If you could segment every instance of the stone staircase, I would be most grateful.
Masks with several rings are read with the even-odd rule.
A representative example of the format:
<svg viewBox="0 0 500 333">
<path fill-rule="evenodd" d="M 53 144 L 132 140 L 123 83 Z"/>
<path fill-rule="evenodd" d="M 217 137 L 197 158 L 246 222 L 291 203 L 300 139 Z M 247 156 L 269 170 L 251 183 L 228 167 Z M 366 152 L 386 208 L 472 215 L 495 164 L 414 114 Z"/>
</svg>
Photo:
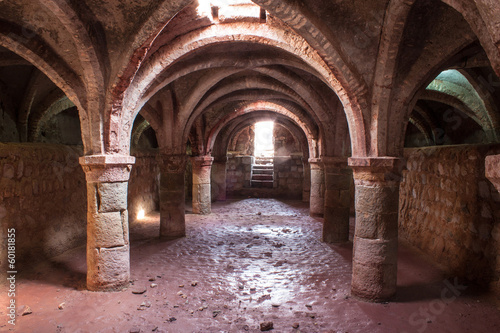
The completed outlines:
<svg viewBox="0 0 500 333">
<path fill-rule="evenodd" d="M 274 182 L 274 169 L 273 158 L 256 157 L 255 162 L 252 166 L 252 170 L 251 185 L 252 188 L 273 188 Z"/>
</svg>

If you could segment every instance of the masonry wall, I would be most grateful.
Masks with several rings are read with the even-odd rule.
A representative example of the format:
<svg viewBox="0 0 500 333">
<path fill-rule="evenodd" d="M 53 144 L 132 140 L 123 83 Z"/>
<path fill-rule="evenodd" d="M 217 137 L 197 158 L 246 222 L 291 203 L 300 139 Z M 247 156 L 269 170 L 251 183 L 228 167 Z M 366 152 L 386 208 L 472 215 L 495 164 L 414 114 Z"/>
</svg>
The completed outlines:
<svg viewBox="0 0 500 333">
<path fill-rule="evenodd" d="M 16 228 L 16 256 L 20 262 L 29 263 L 36 258 L 43 257 L 53 257 L 71 248 L 84 244 L 86 239 L 86 190 L 85 176 L 78 160 L 82 153 L 82 147 L 41 144 L 0 144 L 0 220 L 3 236 L 8 228 Z M 7 256 L 1 252 L 0 262 Z M 0 251 L 6 251 L 3 245 Z"/>
<path fill-rule="evenodd" d="M 500 195 L 491 183 L 484 177 L 484 166 L 485 156 L 500 153 L 500 145 L 489 145 L 475 146 L 467 145 L 465 146 L 420 148 L 404 150 L 408 170 L 403 172 L 403 178 L 400 191 L 400 236 L 430 255 L 434 260 L 448 268 L 450 273 L 490 286 L 500 293 L 500 251 Z"/>
<path fill-rule="evenodd" d="M 228 154 L 227 172 L 226 176 L 227 196 L 240 197 L 254 196 L 263 197 L 276 197 L 292 199 L 302 199 L 302 195 L 304 178 L 302 156 L 298 155 L 274 157 L 274 189 L 261 189 L 251 188 L 251 180 L 253 156 L 249 156 Z"/>
<path fill-rule="evenodd" d="M 40 258 L 49 258 L 59 255 L 65 251 L 86 244 L 86 224 L 87 206 L 85 173 L 79 163 L 79 158 L 83 153 L 81 146 L 71 146 L 44 144 L 0 144 L 0 220 L 2 245 L 5 241 L 7 228 L 16 228 L 16 256 L 21 263 L 28 264 Z M 136 215 L 140 206 L 147 212 L 158 208 L 158 168 L 156 164 L 154 150 L 146 152 L 136 152 L 137 160 L 132 169 L 129 187 L 129 215 L 132 219 Z M 0 268 L 4 265 L 6 256 L 6 246 L 1 245 L 0 250 Z"/>
<path fill-rule="evenodd" d="M 274 180 L 275 184 L 274 185 L 277 195 L 281 197 L 293 199 L 302 199 L 302 193 L 304 184 L 304 175 L 302 157 L 301 155 L 292 155 L 290 156 L 282 156 L 274 158 L 274 172 L 275 176 Z"/>
<path fill-rule="evenodd" d="M 160 172 L 156 157 L 158 153 L 158 149 L 143 149 L 139 150 L 132 150 L 131 155 L 136 157 L 136 162 L 131 171 L 128 190 L 128 199 L 129 223 L 134 223 L 140 210 L 144 210 L 146 214 L 152 211 L 159 210 L 159 176 Z"/>
<path fill-rule="evenodd" d="M 251 173 L 253 160 L 252 156 L 237 155 L 233 154 L 228 154 L 227 168 L 226 175 L 226 192 L 228 196 L 245 196 L 245 189 L 250 188 L 251 178 Z"/>
</svg>

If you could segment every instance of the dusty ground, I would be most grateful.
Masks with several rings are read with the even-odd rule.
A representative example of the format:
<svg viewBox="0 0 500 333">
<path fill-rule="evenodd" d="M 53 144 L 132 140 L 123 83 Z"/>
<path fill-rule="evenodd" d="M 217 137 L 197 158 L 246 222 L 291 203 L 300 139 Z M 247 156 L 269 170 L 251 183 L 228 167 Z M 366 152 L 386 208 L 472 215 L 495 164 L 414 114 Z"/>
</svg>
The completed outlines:
<svg viewBox="0 0 500 333">
<path fill-rule="evenodd" d="M 166 242 L 157 241 L 158 216 L 153 215 L 131 228 L 131 271 L 133 285 L 125 291 L 114 293 L 94 293 L 85 290 L 85 248 L 76 249 L 57 258 L 51 263 L 41 263 L 34 267 L 25 267 L 18 283 L 18 304 L 31 306 L 32 314 L 18 317 L 15 329 L 6 323 L 5 306 L 1 310 L 0 332 L 39 332 L 258 332 L 260 322 L 272 321 L 276 332 L 500 332 L 500 312 L 472 286 L 455 285 L 454 277 L 446 277 L 415 250 L 402 245 L 400 251 L 398 282 L 398 295 L 394 301 L 384 304 L 376 304 L 361 302 L 349 296 L 352 245 L 329 246 L 320 242 L 321 220 L 309 218 L 307 206 L 300 202 L 283 202 L 271 199 L 249 199 L 215 204 L 211 216 L 187 215 L 187 238 Z M 142 289 L 148 290 L 143 294 L 132 294 Z M 300 325 L 298 329 L 293 328 L 294 323 Z M 62 302 L 64 309 L 57 309 Z"/>
</svg>

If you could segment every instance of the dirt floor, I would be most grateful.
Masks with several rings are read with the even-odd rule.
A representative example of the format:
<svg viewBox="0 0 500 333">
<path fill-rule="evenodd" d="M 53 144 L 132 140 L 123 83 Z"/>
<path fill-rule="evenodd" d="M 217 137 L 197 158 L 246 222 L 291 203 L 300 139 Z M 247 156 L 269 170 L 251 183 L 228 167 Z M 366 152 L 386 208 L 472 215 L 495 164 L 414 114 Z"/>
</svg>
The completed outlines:
<svg viewBox="0 0 500 333">
<path fill-rule="evenodd" d="M 85 248 L 75 249 L 49 262 L 40 263 L 35 267 L 24 267 L 17 283 L 18 293 L 17 304 L 31 307 L 32 314 L 17 317 L 15 329 L 8 325 L 5 307 L 1 308 L 0 332 L 35 332 L 259 332 L 261 322 L 272 322 L 276 332 L 500 332 L 500 313 L 477 288 L 461 284 L 452 277 L 447 277 L 418 252 L 408 246 L 400 245 L 398 281 L 398 295 L 393 301 L 382 304 L 365 303 L 350 297 L 352 244 L 332 246 L 320 242 L 321 220 L 309 217 L 307 205 L 301 202 L 284 202 L 272 199 L 246 199 L 214 204 L 212 214 L 208 216 L 187 215 L 187 238 L 164 242 L 157 240 L 160 216 L 153 214 L 131 228 L 131 287 L 121 292 L 100 293 L 85 291 Z"/>
</svg>

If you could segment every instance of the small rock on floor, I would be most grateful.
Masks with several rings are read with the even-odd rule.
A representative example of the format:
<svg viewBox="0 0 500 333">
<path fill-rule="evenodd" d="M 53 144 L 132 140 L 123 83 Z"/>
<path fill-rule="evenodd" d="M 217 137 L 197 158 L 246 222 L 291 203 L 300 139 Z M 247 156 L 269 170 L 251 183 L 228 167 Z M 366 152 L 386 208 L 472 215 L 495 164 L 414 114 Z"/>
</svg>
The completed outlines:
<svg viewBox="0 0 500 333">
<path fill-rule="evenodd" d="M 299 323 L 294 323 L 292 326 L 292 328 L 297 329 L 301 326 L 300 325 Z"/>
<path fill-rule="evenodd" d="M 28 306 L 23 306 L 19 309 L 22 311 L 22 316 L 28 315 L 33 313 L 32 312 L 32 311 L 30 307 Z"/>
<path fill-rule="evenodd" d="M 274 325 L 273 322 L 262 322 L 264 323 L 260 323 L 260 330 L 263 331 L 269 331 L 273 329 L 274 329 Z"/>
<path fill-rule="evenodd" d="M 144 294 L 147 290 L 146 288 L 142 287 L 138 287 L 133 289 L 130 291 L 134 294 Z"/>
<path fill-rule="evenodd" d="M 59 303 L 58 308 L 59 310 L 63 310 L 65 306 L 65 303 L 64 302 L 60 304 Z"/>
</svg>

